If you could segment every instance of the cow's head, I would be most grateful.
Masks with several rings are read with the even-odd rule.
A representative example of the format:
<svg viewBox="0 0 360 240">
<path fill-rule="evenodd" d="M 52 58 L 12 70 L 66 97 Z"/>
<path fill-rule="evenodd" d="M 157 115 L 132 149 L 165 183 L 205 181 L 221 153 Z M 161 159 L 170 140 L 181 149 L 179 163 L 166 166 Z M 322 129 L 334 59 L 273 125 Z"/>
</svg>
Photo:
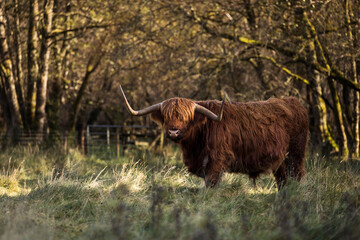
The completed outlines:
<svg viewBox="0 0 360 240">
<path fill-rule="evenodd" d="M 188 130 L 192 126 L 199 124 L 205 120 L 205 117 L 215 121 L 221 121 L 223 112 L 223 108 L 224 100 L 222 102 L 218 116 L 211 111 L 204 107 L 199 105 L 193 101 L 188 99 L 182 98 L 173 98 L 169 99 L 157 104 L 148 107 L 138 111 L 133 110 L 129 104 L 123 91 L 120 85 L 120 89 L 127 108 L 132 115 L 140 116 L 148 114 L 151 114 L 151 118 L 156 122 L 162 126 L 166 133 L 166 136 L 173 140 L 177 142 L 186 137 L 190 134 Z"/>
</svg>

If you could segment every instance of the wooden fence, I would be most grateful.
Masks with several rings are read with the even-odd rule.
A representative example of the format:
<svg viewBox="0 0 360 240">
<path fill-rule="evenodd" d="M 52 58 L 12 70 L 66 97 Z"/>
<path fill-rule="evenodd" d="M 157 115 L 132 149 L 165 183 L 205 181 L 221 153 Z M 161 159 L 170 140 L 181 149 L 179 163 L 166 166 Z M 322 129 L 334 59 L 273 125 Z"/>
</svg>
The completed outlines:
<svg viewBox="0 0 360 240">
<path fill-rule="evenodd" d="M 140 148 L 148 148 L 161 132 L 155 128 L 150 126 L 133 125 L 129 126 L 123 125 L 88 125 L 86 129 L 86 134 L 84 138 L 84 148 L 85 152 L 89 155 L 96 155 L 102 157 L 109 158 L 114 157 L 118 157 L 122 155 L 126 149 L 133 147 Z"/>
<path fill-rule="evenodd" d="M 67 152 L 69 148 L 79 148 L 84 153 L 88 155 L 95 155 L 102 158 L 110 158 L 122 156 L 126 150 L 132 148 L 148 148 L 153 146 L 155 141 L 159 140 L 162 135 L 160 131 L 154 127 L 150 126 L 132 125 L 88 125 L 85 130 L 73 134 L 63 133 L 47 133 L 41 134 L 34 132 L 30 132 L 20 131 L 13 135 L 0 134 L 0 143 L 3 148 L 13 145 L 37 145 L 41 147 L 53 146 L 55 144 L 62 148 L 64 152 Z"/>
<path fill-rule="evenodd" d="M 65 132 L 61 133 L 44 133 L 25 131 L 18 131 L 12 134 L 0 133 L 0 147 L 5 148 L 12 146 L 17 146 L 19 145 L 24 146 L 33 145 L 37 145 L 44 148 L 56 145 L 60 147 L 65 151 L 67 151 L 69 147 L 78 147 L 78 142 L 76 134 L 74 135 L 70 135 Z"/>
</svg>

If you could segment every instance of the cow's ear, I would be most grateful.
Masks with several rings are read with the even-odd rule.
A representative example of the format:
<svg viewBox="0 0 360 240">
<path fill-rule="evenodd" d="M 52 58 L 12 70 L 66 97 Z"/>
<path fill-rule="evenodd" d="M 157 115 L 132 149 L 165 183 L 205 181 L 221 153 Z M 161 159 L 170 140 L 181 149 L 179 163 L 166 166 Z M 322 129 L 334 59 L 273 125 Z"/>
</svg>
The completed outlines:
<svg viewBox="0 0 360 240">
<path fill-rule="evenodd" d="M 152 112 L 150 116 L 153 121 L 160 125 L 163 125 L 164 121 L 163 117 L 162 116 L 160 111 L 159 110 L 157 111 Z"/>
</svg>

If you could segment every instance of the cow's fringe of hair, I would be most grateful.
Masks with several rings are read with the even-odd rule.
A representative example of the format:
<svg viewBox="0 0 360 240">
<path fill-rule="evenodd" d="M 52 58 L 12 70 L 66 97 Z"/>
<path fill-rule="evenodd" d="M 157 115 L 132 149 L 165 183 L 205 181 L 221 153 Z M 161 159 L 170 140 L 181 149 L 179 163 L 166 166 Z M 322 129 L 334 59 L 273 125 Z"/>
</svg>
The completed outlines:
<svg viewBox="0 0 360 240">
<path fill-rule="evenodd" d="M 194 118 L 194 114 L 195 104 L 192 100 L 181 98 L 173 98 L 163 102 L 161 112 L 164 119 L 176 119 L 181 121 L 188 122 L 192 121 Z"/>
</svg>

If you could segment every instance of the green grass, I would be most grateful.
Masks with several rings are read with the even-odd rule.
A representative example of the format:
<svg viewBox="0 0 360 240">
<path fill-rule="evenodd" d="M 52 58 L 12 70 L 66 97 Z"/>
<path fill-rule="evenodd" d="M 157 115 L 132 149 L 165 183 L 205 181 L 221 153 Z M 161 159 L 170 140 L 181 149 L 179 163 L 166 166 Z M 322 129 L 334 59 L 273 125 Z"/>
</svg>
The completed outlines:
<svg viewBox="0 0 360 240">
<path fill-rule="evenodd" d="M 307 173 L 301 183 L 290 181 L 283 191 L 277 192 L 272 175 L 264 175 L 257 182 L 256 187 L 245 175 L 235 174 L 225 174 L 220 184 L 213 189 L 206 189 L 202 180 L 189 174 L 183 166 L 180 152 L 171 148 L 165 149 L 164 153 L 156 155 L 142 151 L 132 151 L 120 159 L 104 160 L 94 157 L 87 157 L 74 150 L 64 154 L 54 149 L 44 150 L 34 147 L 21 147 L 0 153 L 0 239 L 360 239 L 360 162 L 352 161 L 340 164 L 338 160 L 313 157 L 307 159 Z"/>
</svg>

